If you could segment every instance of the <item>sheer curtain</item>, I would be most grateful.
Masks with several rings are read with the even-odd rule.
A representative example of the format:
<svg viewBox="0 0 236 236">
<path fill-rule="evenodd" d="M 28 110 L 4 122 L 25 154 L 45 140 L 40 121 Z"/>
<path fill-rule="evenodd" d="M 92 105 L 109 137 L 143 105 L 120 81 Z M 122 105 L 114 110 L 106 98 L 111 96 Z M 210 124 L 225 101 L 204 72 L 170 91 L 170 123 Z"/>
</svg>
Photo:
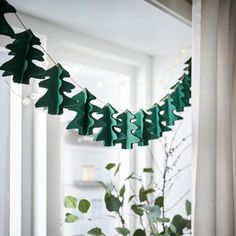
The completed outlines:
<svg viewBox="0 0 236 236">
<path fill-rule="evenodd" d="M 9 235 L 9 195 L 10 184 L 9 161 L 9 124 L 10 102 L 10 94 L 9 89 L 4 79 L 0 77 L 0 109 L 1 113 L 0 126 L 0 236 L 5 236 Z M 0 64 L 1 62 L 1 53 L 0 55 Z"/>
<path fill-rule="evenodd" d="M 193 105 L 194 135 L 193 146 L 196 166 L 195 181 L 195 201 L 194 224 L 194 236 L 236 236 L 236 171 L 236 45 L 236 0 L 197 0 L 193 2 Z"/>
</svg>

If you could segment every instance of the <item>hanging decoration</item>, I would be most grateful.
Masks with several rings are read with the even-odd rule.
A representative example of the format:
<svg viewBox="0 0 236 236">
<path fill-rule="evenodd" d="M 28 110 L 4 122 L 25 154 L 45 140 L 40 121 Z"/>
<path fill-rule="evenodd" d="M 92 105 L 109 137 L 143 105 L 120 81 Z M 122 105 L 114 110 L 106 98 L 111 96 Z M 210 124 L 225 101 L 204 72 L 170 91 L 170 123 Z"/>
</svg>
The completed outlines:
<svg viewBox="0 0 236 236">
<path fill-rule="evenodd" d="M 154 126 L 148 129 L 155 137 L 155 139 L 162 137 L 163 133 L 164 132 L 169 131 L 172 129 L 167 126 L 166 126 L 161 122 L 164 121 L 163 115 L 160 114 L 161 110 L 160 106 L 156 103 L 151 107 L 147 111 L 151 113 L 150 116 L 150 120 L 152 124 L 156 124 Z"/>
<path fill-rule="evenodd" d="M 80 92 L 71 98 L 77 101 L 75 105 L 69 107 L 68 110 L 74 111 L 77 113 L 75 117 L 69 124 L 66 129 L 78 129 L 78 134 L 81 135 L 89 135 L 93 134 L 93 129 L 99 127 L 104 127 L 105 123 L 96 119 L 93 117 L 93 113 L 97 113 L 101 112 L 101 108 L 97 106 L 92 104 L 91 101 L 96 99 L 97 98 L 86 89 L 85 89 Z"/>
<path fill-rule="evenodd" d="M 172 89 L 175 91 L 171 94 L 171 96 L 173 99 L 173 104 L 175 107 L 177 112 L 182 112 L 184 109 L 186 105 L 186 103 L 184 101 L 185 98 L 184 87 L 182 83 L 178 82 L 176 85 L 171 88 Z"/>
<path fill-rule="evenodd" d="M 76 100 L 72 99 L 65 95 L 65 92 L 70 93 L 75 87 L 74 85 L 64 80 L 64 78 L 69 77 L 70 77 L 69 73 L 59 64 L 57 64 L 57 65 L 53 67 L 46 71 L 46 77 L 50 77 L 49 78 L 44 80 L 39 83 L 39 87 L 48 89 L 46 93 L 36 102 L 35 106 L 38 107 L 48 108 L 48 114 L 55 115 L 59 115 L 63 113 L 63 109 L 71 106 L 76 104 Z"/>
<path fill-rule="evenodd" d="M 113 116 L 119 112 L 109 104 L 108 104 L 104 106 L 99 113 L 99 114 L 103 116 L 98 120 L 105 124 L 100 130 L 93 140 L 98 141 L 104 141 L 104 145 L 107 146 L 114 146 L 116 142 L 118 139 L 120 140 L 126 137 L 121 135 L 123 134 L 119 134 L 117 130 L 115 128 L 118 124 L 118 120 Z"/>
<path fill-rule="evenodd" d="M 184 74 L 183 77 L 182 82 L 183 86 L 183 90 L 184 94 L 183 100 L 185 104 L 185 107 L 187 107 L 191 106 L 190 102 L 191 94 L 191 89 L 190 91 L 191 85 L 191 79 L 190 74 L 186 75 L 188 74 Z M 191 69 L 191 66 L 190 67 Z"/>
<path fill-rule="evenodd" d="M 137 128 L 139 129 L 135 130 L 135 135 L 137 135 L 140 139 L 139 143 L 138 141 L 138 146 L 147 146 L 149 141 L 153 139 L 155 139 L 155 137 L 151 131 L 151 129 L 155 127 L 154 123 L 151 123 L 150 120 L 150 115 L 145 112 L 142 109 L 136 113 L 135 114 L 136 119 L 134 123 L 139 127 Z"/>
<path fill-rule="evenodd" d="M 137 136 L 136 136 L 135 132 L 139 127 L 133 122 L 136 117 L 128 110 L 125 111 L 117 116 L 118 123 L 117 127 L 120 128 L 120 132 L 118 140 L 115 141 L 115 143 L 121 143 L 122 150 L 123 149 L 132 149 L 134 143 L 138 143 L 142 140 Z"/>
<path fill-rule="evenodd" d="M 30 31 L 32 30 L 28 30 L 14 35 L 13 38 L 15 39 L 12 44 L 9 44 L 5 47 L 11 51 L 8 53 L 14 57 L 8 61 L 1 66 L 0 69 L 4 71 L 3 76 L 9 76 L 13 75 L 13 81 L 16 83 L 28 84 L 31 77 L 39 79 L 44 79 L 45 75 L 45 70 L 38 66 L 33 63 L 33 60 L 44 61 L 43 56 L 44 54 L 40 50 L 33 47 L 35 45 L 41 45 L 40 40 Z"/>
<path fill-rule="evenodd" d="M 174 125 L 175 121 L 183 119 L 182 117 L 175 114 L 175 112 L 176 108 L 174 104 L 173 105 L 174 100 L 171 95 L 167 95 L 165 99 L 164 98 L 164 103 L 161 107 L 161 110 L 164 111 L 163 116 L 163 120 L 167 126 L 171 126 Z"/>
<path fill-rule="evenodd" d="M 16 13 L 15 8 L 10 5 L 6 0 L 0 1 L 0 35 L 10 36 L 14 41 L 5 47 L 10 50 L 9 54 L 12 58 L 0 66 L 0 70 L 3 70 L 3 76 L 12 76 L 13 82 L 23 84 L 29 84 L 31 78 L 36 79 L 42 79 L 39 83 L 39 87 L 47 89 L 44 95 L 36 101 L 35 108 L 41 107 L 47 110 L 48 114 L 53 115 L 60 115 L 67 109 L 76 113 L 74 119 L 68 124 L 67 129 L 77 129 L 79 135 L 94 135 L 94 141 L 103 141 L 105 146 L 114 146 L 121 143 L 121 148 L 126 149 L 132 149 L 134 144 L 141 146 L 145 146 L 149 145 L 149 141 L 157 139 L 162 137 L 164 132 L 170 131 L 175 122 L 183 119 L 178 113 L 184 111 L 185 107 L 191 106 L 190 102 L 191 94 L 191 57 L 185 64 L 184 72 L 182 76 L 175 85 L 171 88 L 172 92 L 164 97 L 160 103 L 156 103 L 146 111 L 140 110 L 133 114 L 128 110 L 124 111 L 119 114 L 117 110 L 108 104 L 101 108 L 93 103 L 97 98 L 85 88 L 81 91 L 72 97 L 68 97 L 65 93 L 71 93 L 75 86 L 64 79 L 68 78 L 75 82 L 64 68 L 60 64 L 56 64 L 46 50 L 42 48 L 40 41 L 22 22 Z M 25 31 L 15 34 L 13 30 L 4 17 L 5 13 L 14 13 L 25 30 Z M 55 65 L 46 71 L 34 63 L 33 61 L 43 62 L 44 53 L 36 47 L 40 47 Z M 98 132 L 94 134 L 94 128 L 99 128 Z M 79 84 L 75 83 L 81 88 Z"/>
<path fill-rule="evenodd" d="M 9 25 L 5 18 L 4 14 L 9 13 L 16 13 L 16 9 L 12 6 L 6 1 L 5 0 L 1 0 L 0 7 L 0 34 L 3 35 L 13 37 L 15 33 L 11 26 Z"/>
</svg>

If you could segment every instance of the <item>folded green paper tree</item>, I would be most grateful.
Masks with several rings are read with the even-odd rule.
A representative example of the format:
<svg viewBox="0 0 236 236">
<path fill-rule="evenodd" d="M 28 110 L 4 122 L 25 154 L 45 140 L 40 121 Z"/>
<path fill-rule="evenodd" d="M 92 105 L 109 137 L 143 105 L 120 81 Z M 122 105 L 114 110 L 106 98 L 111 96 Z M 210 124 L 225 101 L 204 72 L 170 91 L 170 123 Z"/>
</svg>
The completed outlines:
<svg viewBox="0 0 236 236">
<path fill-rule="evenodd" d="M 49 78 L 44 80 L 39 83 L 40 88 L 46 88 L 47 92 L 37 101 L 35 105 L 36 107 L 40 107 L 47 108 L 48 110 L 48 114 L 55 115 L 59 115 L 63 113 L 63 109 L 71 106 L 76 104 L 75 100 L 65 95 L 65 93 L 71 93 L 72 89 L 76 88 L 75 87 L 74 85 L 64 80 L 64 78 L 69 77 L 70 77 L 69 73 L 59 64 L 58 64 L 46 71 L 46 77 L 50 77 Z"/>
<path fill-rule="evenodd" d="M 10 50 L 9 55 L 13 56 L 13 58 L 1 65 L 0 70 L 4 70 L 3 76 L 13 76 L 13 82 L 18 83 L 25 84 L 29 84 L 30 78 L 43 79 L 45 78 L 45 70 L 34 63 L 33 60 L 39 61 L 40 62 L 44 61 L 43 52 L 38 49 L 34 47 L 41 44 L 39 39 L 33 34 L 31 30 L 26 30 L 13 36 L 14 40 L 12 44 L 9 44 L 5 47 Z"/>
</svg>

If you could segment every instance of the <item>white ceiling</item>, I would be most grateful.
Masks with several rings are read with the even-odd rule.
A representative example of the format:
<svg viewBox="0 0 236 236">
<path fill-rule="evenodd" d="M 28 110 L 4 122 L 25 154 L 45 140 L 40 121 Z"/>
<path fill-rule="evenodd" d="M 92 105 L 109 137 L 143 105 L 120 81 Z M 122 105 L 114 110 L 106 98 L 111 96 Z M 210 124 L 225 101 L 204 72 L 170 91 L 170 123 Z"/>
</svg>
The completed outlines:
<svg viewBox="0 0 236 236">
<path fill-rule="evenodd" d="M 19 0 L 9 0 L 9 2 L 15 6 L 17 10 L 57 24 L 104 40 L 136 50 L 150 55 L 154 55 L 170 53 L 179 49 L 191 46 L 191 28 L 151 5 L 143 0 Z"/>
</svg>

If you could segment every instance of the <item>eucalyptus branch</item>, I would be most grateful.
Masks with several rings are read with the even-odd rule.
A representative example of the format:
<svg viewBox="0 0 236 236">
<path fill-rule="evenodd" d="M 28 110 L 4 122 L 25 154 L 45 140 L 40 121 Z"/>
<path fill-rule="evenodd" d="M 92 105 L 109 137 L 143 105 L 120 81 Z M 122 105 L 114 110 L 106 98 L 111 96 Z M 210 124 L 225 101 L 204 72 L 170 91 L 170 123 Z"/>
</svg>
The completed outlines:
<svg viewBox="0 0 236 236">
<path fill-rule="evenodd" d="M 165 203 L 164 198 L 165 200 L 165 195 L 166 181 L 168 169 L 168 164 L 169 154 L 166 152 L 165 164 L 163 176 L 163 180 L 162 193 L 163 201 L 162 214 L 162 218 L 165 218 Z M 165 224 L 164 222 L 162 223 L 163 229 L 164 231 L 165 229 Z M 166 142 L 165 144 L 165 148 L 167 146 Z"/>
</svg>

